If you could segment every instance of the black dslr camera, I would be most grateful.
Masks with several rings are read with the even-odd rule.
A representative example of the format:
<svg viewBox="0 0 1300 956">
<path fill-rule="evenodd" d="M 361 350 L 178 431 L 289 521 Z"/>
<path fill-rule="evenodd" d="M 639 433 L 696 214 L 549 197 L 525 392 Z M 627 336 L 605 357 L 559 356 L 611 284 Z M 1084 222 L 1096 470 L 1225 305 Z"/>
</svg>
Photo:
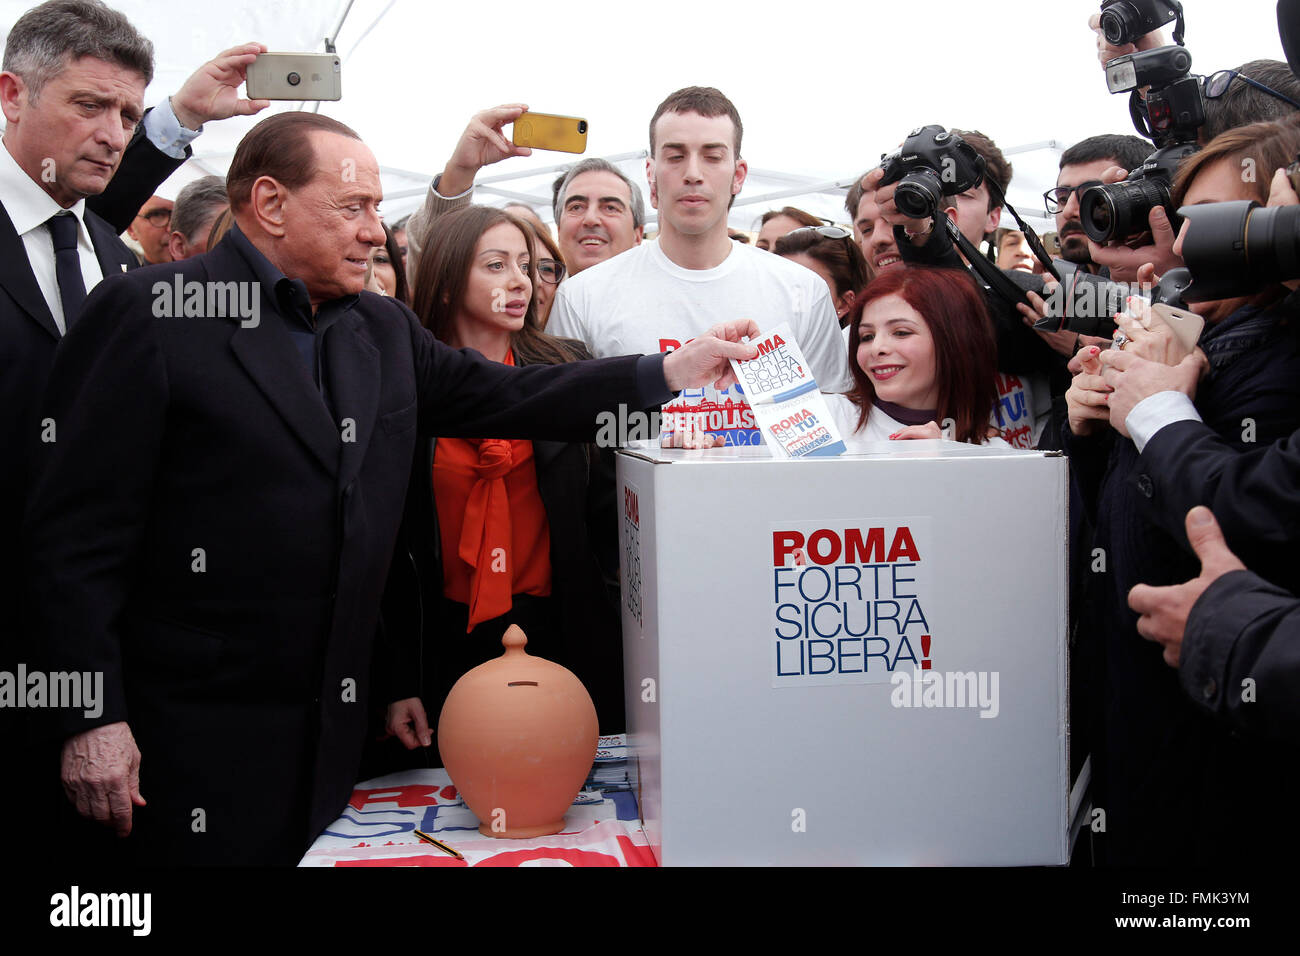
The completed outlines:
<svg viewBox="0 0 1300 956">
<path fill-rule="evenodd" d="M 1061 282 L 1046 299 L 1046 317 L 1036 323 L 1035 328 L 1047 331 L 1069 330 L 1084 335 L 1111 337 L 1116 327 L 1113 315 L 1124 310 L 1128 296 L 1144 293 L 1136 284 L 1116 282 L 1091 274 L 1064 260 L 1054 262 L 1061 275 Z"/>
<path fill-rule="evenodd" d="M 1151 305 L 1168 307 L 1167 313 L 1157 309 L 1157 314 L 1167 322 L 1184 316 L 1179 314 L 1190 299 L 1187 295 L 1191 276 L 1187 268 L 1170 269 L 1155 286 L 1145 287 L 1140 284 L 1116 282 L 1086 273 L 1070 262 L 1055 261 L 1063 280 L 1046 300 L 1048 314 L 1034 325 L 1035 329 L 1049 332 L 1067 330 L 1080 334 L 1111 338 L 1117 329 L 1115 314 L 1126 310 L 1128 296 L 1138 296 L 1148 299 Z"/>
<path fill-rule="evenodd" d="M 985 166 L 983 158 L 959 136 L 938 125 L 928 125 L 912 131 L 895 154 L 882 155 L 883 176 L 879 185 L 885 186 L 898 183 L 894 198 L 898 211 L 912 219 L 934 218 L 943 207 L 943 197 L 956 195 L 977 187 L 984 180 Z"/>
<path fill-rule="evenodd" d="M 1175 41 L 1181 43 L 1183 10 L 1181 3 L 1170 0 L 1103 0 L 1101 6 L 1100 27 L 1108 42 L 1115 47 L 1135 43 L 1141 37 L 1176 19 L 1179 21 L 1175 34 Z"/>
<path fill-rule="evenodd" d="M 1092 187 L 1080 196 L 1080 216 L 1085 233 L 1095 242 L 1134 240 L 1149 230 L 1149 214 L 1157 205 L 1165 208 L 1175 232 L 1181 224 L 1171 202 L 1171 183 L 1182 161 L 1198 150 L 1196 139 L 1205 119 L 1202 77 L 1191 75 L 1192 55 L 1182 45 L 1183 19 L 1181 5 L 1153 0 L 1141 3 L 1122 0 L 1103 3 L 1102 19 L 1121 17 L 1118 8 L 1143 9 L 1146 19 L 1135 20 L 1136 13 L 1123 22 L 1137 23 L 1138 36 L 1168 22 L 1161 11 L 1177 7 L 1178 27 L 1174 35 L 1179 44 L 1117 57 L 1106 64 L 1106 82 L 1111 93 L 1131 91 L 1130 112 L 1136 130 L 1158 147 L 1124 182 Z M 1148 89 L 1144 98 L 1137 92 L 1144 87 Z"/>
<path fill-rule="evenodd" d="M 1122 182 L 1088 188 L 1080 198 L 1080 218 L 1086 234 L 1099 244 L 1114 238 L 1125 239 L 1138 236 L 1147 231 L 1149 213 L 1157 206 L 1164 206 L 1176 234 L 1180 221 L 1172 207 L 1171 192 L 1172 181 L 1182 161 L 1200 148 L 1193 141 L 1165 147 L 1152 154 Z"/>
</svg>

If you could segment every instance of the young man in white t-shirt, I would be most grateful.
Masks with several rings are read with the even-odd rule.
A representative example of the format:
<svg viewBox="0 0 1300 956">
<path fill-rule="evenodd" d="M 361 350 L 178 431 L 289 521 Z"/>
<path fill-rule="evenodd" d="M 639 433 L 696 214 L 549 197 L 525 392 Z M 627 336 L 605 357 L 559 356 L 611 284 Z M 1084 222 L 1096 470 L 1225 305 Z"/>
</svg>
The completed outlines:
<svg viewBox="0 0 1300 956">
<path fill-rule="evenodd" d="M 595 356 L 672 351 L 722 320 L 749 318 L 764 331 L 788 321 L 823 391 L 840 392 L 851 387 L 846 350 L 826 283 L 812 270 L 729 239 L 726 213 L 747 176 L 747 164 L 740 156 L 742 125 L 734 105 L 716 89 L 690 86 L 671 95 L 657 109 L 650 123 L 650 157 L 646 162 L 652 205 L 660 212 L 658 240 L 644 243 L 586 270 L 559 286 L 546 332 L 584 341 Z M 708 432 L 717 444 L 759 444 L 762 440 L 743 395 L 736 386 L 720 392 L 710 388 L 688 390 L 664 407 L 663 432 Z"/>
</svg>

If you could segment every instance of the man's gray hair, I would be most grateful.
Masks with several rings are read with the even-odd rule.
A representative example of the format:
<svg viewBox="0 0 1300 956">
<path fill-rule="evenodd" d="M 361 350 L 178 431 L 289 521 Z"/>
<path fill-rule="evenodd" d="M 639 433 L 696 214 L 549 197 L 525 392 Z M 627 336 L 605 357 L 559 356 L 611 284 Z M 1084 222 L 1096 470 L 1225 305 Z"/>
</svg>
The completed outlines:
<svg viewBox="0 0 1300 956">
<path fill-rule="evenodd" d="M 598 171 L 611 173 L 621 179 L 629 187 L 634 228 L 642 226 L 645 220 L 644 198 L 639 188 L 620 170 L 613 164 L 603 158 L 593 157 L 578 162 L 556 180 L 553 198 L 553 213 L 557 226 L 560 221 L 568 189 L 573 179 L 584 173 Z"/>
<path fill-rule="evenodd" d="M 224 176 L 210 175 L 191 182 L 179 192 L 173 206 L 170 222 L 171 231 L 181 232 L 187 243 L 192 244 L 198 239 L 200 231 L 208 229 L 216 215 L 229 204 Z"/>
<path fill-rule="evenodd" d="M 51 0 L 26 12 L 14 25 L 7 38 L 2 69 L 20 76 L 29 91 L 29 98 L 34 101 L 44 85 L 64 70 L 68 64 L 83 57 L 99 59 L 139 73 L 147 84 L 152 81 L 154 68 L 152 43 L 140 34 L 124 15 L 107 7 L 101 0 Z"/>
</svg>

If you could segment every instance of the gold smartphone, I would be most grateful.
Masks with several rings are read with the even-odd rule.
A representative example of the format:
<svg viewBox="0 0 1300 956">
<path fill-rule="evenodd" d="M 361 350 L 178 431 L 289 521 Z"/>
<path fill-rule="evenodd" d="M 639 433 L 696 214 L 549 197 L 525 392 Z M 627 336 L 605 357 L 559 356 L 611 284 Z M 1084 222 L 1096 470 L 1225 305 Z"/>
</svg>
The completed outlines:
<svg viewBox="0 0 1300 956">
<path fill-rule="evenodd" d="M 555 151 L 585 153 L 588 125 L 587 121 L 581 118 L 532 112 L 525 112 L 514 121 L 512 139 L 515 145 Z"/>
<path fill-rule="evenodd" d="M 292 53 L 263 53 L 248 67 L 246 75 L 246 88 L 249 99 L 286 100 L 336 101 L 341 99 L 341 60 L 334 54 Z"/>
</svg>

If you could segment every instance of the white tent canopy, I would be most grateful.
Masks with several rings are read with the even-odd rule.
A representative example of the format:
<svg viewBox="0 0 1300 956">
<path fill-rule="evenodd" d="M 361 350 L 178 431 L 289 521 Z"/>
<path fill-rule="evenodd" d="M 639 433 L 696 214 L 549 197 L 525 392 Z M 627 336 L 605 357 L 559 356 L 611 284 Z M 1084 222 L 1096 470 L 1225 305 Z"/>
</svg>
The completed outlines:
<svg viewBox="0 0 1300 956">
<path fill-rule="evenodd" d="M 732 226 L 749 230 L 764 210 L 790 204 L 844 223 L 843 189 L 915 126 L 932 122 L 982 130 L 1000 143 L 1016 168 L 1008 197 L 1023 214 L 1048 227 L 1040 194 L 1053 184 L 1061 147 L 1097 132 L 1130 132 L 1124 99 L 1107 95 L 1086 18 L 1098 5 L 1091 1 L 996 0 L 976 8 L 963 0 L 935 0 L 926 6 L 926 22 L 941 26 L 948 45 L 925 57 L 907 37 L 908 20 L 883 8 L 840 0 L 815 0 L 777 19 L 752 6 L 667 0 L 654 8 L 594 6 L 568 0 L 541 7 L 525 0 L 503 0 L 482 11 L 418 0 L 229 0 L 218 5 L 194 0 L 113 0 L 156 45 L 158 69 L 145 101 L 154 104 L 176 89 L 195 68 L 221 50 L 255 38 L 274 50 L 323 50 L 323 38 L 334 35 L 343 64 L 343 100 L 319 108 L 357 129 L 382 164 L 386 219 L 395 220 L 415 208 L 473 113 L 493 104 L 524 100 L 537 110 L 583 116 L 591 123 L 587 154 L 611 156 L 633 180 L 643 184 L 647 121 L 661 98 L 673 89 L 692 84 L 716 85 L 735 101 L 745 122 L 743 151 L 752 172 L 730 215 Z M 1259 57 L 1281 58 L 1272 0 L 1241 0 L 1231 5 L 1187 0 L 1187 41 L 1198 71 L 1209 72 Z M 576 157 L 540 152 L 483 170 L 479 201 L 499 204 L 522 196 L 550 220 L 550 185 L 557 167 Z M 209 125 L 194 147 L 194 159 L 163 185 L 163 195 L 172 195 L 197 175 L 225 172 L 237 142 L 256 118 L 238 118 Z M 0 0 L 0 29 L 6 31 L 32 0 Z M 271 109 L 298 109 L 299 103 L 276 103 Z"/>
</svg>

